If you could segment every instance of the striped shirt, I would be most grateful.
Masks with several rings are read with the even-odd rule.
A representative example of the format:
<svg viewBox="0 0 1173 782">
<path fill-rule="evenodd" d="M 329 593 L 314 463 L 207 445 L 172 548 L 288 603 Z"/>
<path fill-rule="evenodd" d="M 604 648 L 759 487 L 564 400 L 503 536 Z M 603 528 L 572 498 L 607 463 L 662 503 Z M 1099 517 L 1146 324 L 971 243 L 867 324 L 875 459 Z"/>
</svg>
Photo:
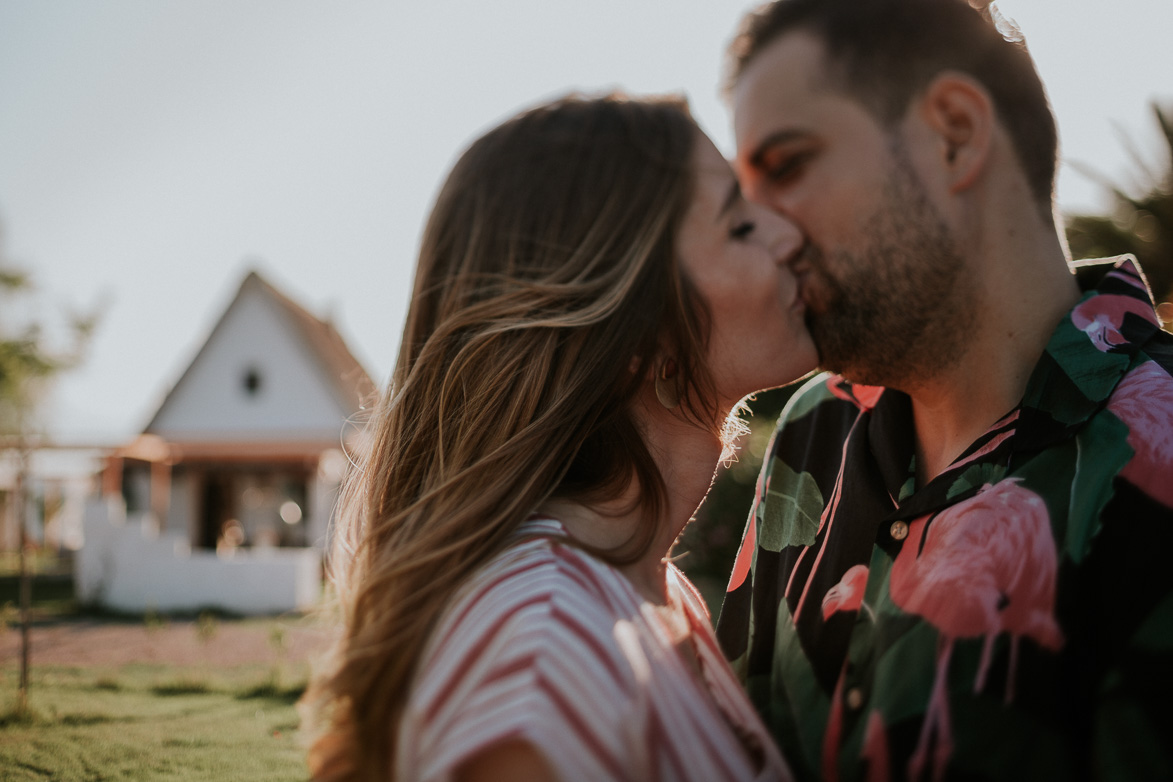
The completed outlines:
<svg viewBox="0 0 1173 782">
<path fill-rule="evenodd" d="M 701 676 L 681 653 L 664 610 L 641 597 L 620 571 L 563 541 L 568 534 L 558 521 L 530 520 L 520 529 L 520 540 L 490 561 L 463 587 L 429 640 L 400 728 L 396 778 L 407 780 L 446 780 L 463 761 L 500 741 L 515 739 L 530 742 L 562 780 L 697 780 L 789 780 L 789 771 L 721 653 L 700 597 L 678 568 L 668 565 L 668 597 L 690 628 Z"/>
</svg>

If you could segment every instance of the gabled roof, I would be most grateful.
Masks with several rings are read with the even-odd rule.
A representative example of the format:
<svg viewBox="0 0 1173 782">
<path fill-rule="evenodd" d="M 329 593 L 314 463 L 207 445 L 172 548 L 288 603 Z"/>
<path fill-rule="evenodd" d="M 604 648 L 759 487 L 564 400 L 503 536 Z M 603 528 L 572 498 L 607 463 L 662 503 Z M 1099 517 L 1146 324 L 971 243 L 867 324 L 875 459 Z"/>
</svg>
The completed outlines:
<svg viewBox="0 0 1173 782">
<path fill-rule="evenodd" d="M 249 284 L 257 285 L 277 303 L 301 334 L 317 360 L 321 362 L 323 370 L 335 385 L 339 400 L 350 413 L 357 412 L 364 401 L 368 401 L 376 389 L 375 384 L 357 359 L 353 356 L 345 342 L 329 320 L 319 319 L 262 278 L 256 271 L 250 271 L 241 286 L 241 291 Z"/>
<path fill-rule="evenodd" d="M 144 432 L 149 433 L 153 431 L 161 415 L 193 369 L 199 362 L 233 310 L 245 296 L 255 293 L 265 298 L 272 304 L 309 353 L 340 407 L 349 414 L 357 413 L 374 393 L 377 387 L 364 368 L 351 352 L 343 339 L 330 321 L 318 318 L 261 277 L 256 271 L 252 270 L 246 276 L 232 301 L 222 314 L 198 352 L 154 413 Z"/>
</svg>

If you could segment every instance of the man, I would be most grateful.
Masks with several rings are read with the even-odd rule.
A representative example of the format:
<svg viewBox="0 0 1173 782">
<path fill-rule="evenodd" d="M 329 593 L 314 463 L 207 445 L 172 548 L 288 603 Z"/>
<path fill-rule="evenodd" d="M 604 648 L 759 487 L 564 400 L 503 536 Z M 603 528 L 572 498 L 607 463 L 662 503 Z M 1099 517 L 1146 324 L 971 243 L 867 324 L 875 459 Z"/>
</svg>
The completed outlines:
<svg viewBox="0 0 1173 782">
<path fill-rule="evenodd" d="M 733 46 L 732 98 L 740 177 L 747 195 L 793 220 L 807 240 L 795 267 L 825 374 L 808 383 L 788 406 L 768 455 L 718 627 L 722 643 L 800 779 L 976 779 L 1171 778 L 1173 768 L 1173 337 L 1160 330 L 1145 281 L 1130 257 L 1072 270 L 1052 212 L 1057 134 L 1042 86 L 1021 40 L 1004 39 L 989 19 L 958 0 L 780 0 L 751 16 Z"/>
</svg>

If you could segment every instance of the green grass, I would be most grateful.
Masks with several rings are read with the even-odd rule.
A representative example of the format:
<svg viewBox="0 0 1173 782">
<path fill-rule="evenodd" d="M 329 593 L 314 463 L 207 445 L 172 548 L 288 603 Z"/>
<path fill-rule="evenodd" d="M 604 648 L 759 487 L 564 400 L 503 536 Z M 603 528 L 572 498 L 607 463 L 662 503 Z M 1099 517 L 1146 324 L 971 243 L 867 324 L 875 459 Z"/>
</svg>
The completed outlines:
<svg viewBox="0 0 1173 782">
<path fill-rule="evenodd" d="M 26 565 L 33 574 L 55 574 L 62 575 L 72 573 L 72 560 L 70 556 L 64 556 L 48 551 L 34 551 L 26 551 Z M 2 551 L 0 555 L 0 577 L 7 576 L 16 577 L 19 573 L 20 554 L 15 551 Z"/>
<path fill-rule="evenodd" d="M 38 575 L 32 579 L 31 607 L 34 620 L 66 617 L 75 614 L 78 608 L 75 600 L 73 583 L 71 577 L 58 575 L 52 576 Z M 0 626 L 15 624 L 19 606 L 19 579 L 15 576 L 0 576 Z"/>
<path fill-rule="evenodd" d="M 294 705 L 304 686 L 306 671 L 298 669 L 282 673 L 272 666 L 252 665 L 230 668 L 182 667 L 138 664 L 115 668 L 33 667 L 28 714 L 17 716 L 13 710 L 18 677 L 15 665 L 0 665 L 0 767 L 5 781 L 46 780 L 147 780 L 197 782 L 204 780 L 306 780 L 304 753 L 296 742 L 297 717 Z"/>
<path fill-rule="evenodd" d="M 31 577 L 31 621 L 62 618 L 78 614 L 79 608 L 75 599 L 71 557 L 59 556 L 51 552 L 33 551 L 28 553 L 26 563 Z M 19 554 L 15 552 L 0 552 L 0 629 L 16 622 L 20 597 Z"/>
</svg>

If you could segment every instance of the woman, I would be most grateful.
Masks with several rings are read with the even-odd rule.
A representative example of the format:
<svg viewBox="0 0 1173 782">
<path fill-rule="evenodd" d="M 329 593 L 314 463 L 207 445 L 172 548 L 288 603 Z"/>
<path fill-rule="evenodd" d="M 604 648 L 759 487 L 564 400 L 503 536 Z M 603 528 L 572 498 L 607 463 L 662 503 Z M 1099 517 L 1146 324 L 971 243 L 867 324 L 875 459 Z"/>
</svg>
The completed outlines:
<svg viewBox="0 0 1173 782">
<path fill-rule="evenodd" d="M 684 577 L 664 557 L 707 490 L 725 441 L 727 414 L 748 392 L 794 380 L 817 360 L 787 261 L 801 243 L 792 225 L 743 199 L 728 164 L 693 122 L 681 100 L 631 101 L 615 96 L 596 100 L 570 98 L 528 111 L 488 133 L 463 153 L 439 195 L 422 241 L 411 306 L 394 376 L 369 428 L 370 445 L 344 491 L 332 558 L 345 627 L 331 668 L 314 680 L 305 700 L 319 727 L 309 763 L 319 779 L 778 779 L 789 773 L 716 647 L 703 605 Z"/>
</svg>

